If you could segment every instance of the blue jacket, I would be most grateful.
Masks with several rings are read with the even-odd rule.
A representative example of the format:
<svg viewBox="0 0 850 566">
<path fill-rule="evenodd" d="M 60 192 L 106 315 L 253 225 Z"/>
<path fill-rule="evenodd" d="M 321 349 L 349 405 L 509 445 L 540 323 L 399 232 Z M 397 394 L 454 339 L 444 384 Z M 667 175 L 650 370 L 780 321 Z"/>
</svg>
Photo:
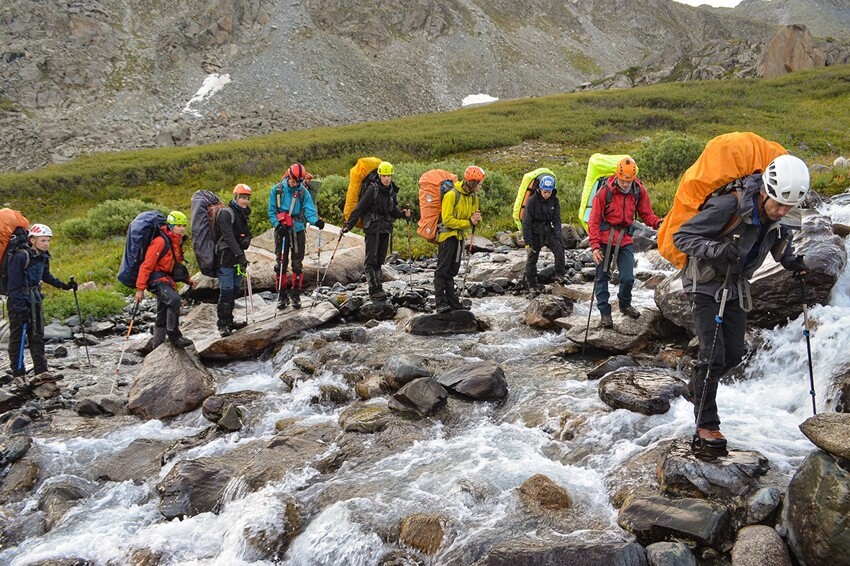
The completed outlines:
<svg viewBox="0 0 850 566">
<path fill-rule="evenodd" d="M 64 288 L 64 283 L 50 273 L 49 268 L 49 262 L 50 256 L 49 252 L 40 252 L 29 247 L 25 247 L 12 254 L 7 266 L 9 297 L 9 308 L 16 312 L 24 312 L 30 309 L 33 305 L 42 303 L 43 297 L 41 290 L 41 282 L 43 281 L 57 288 Z"/>
<path fill-rule="evenodd" d="M 315 205 L 307 188 L 303 183 L 294 189 L 288 186 L 288 182 L 285 180 L 272 187 L 269 194 L 268 213 L 269 220 L 276 229 L 280 225 L 276 215 L 280 212 L 290 212 L 294 220 L 294 228 L 297 233 L 306 229 L 305 220 L 311 224 L 315 224 L 319 219 Z M 297 191 L 298 195 L 293 205 L 293 196 Z M 278 207 L 278 194 L 280 205 Z M 292 211 L 288 210 L 292 205 Z"/>
</svg>

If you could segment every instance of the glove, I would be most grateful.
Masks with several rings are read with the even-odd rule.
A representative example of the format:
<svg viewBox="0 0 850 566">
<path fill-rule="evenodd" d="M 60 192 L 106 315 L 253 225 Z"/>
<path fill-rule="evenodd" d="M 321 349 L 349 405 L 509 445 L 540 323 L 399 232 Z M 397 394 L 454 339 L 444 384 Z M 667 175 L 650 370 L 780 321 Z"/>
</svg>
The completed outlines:
<svg viewBox="0 0 850 566">
<path fill-rule="evenodd" d="M 66 290 L 75 290 L 75 292 L 78 288 L 78 285 L 76 281 L 71 281 L 73 282 L 63 283 L 62 289 Z"/>
<path fill-rule="evenodd" d="M 346 225 L 347 226 L 343 226 L 343 227 L 341 230 L 341 234 L 344 234 L 350 231 L 350 228 Z"/>
<path fill-rule="evenodd" d="M 801 277 L 807 274 L 809 270 L 804 261 L 802 256 L 797 256 L 793 261 L 789 263 L 785 268 L 792 272 L 794 277 Z"/>
<path fill-rule="evenodd" d="M 314 224 L 314 226 L 320 230 L 323 230 L 325 226 L 325 221 L 321 218 L 319 218 Z"/>
<path fill-rule="evenodd" d="M 735 242 L 726 242 L 716 247 L 712 258 L 730 264 L 740 262 L 740 251 Z"/>
</svg>

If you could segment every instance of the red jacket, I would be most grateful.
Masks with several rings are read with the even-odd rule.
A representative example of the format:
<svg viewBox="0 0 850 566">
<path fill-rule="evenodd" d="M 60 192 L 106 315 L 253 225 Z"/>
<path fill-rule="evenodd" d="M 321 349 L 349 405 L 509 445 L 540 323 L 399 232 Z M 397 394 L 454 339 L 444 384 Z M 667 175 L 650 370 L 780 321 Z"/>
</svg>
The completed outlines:
<svg viewBox="0 0 850 566">
<path fill-rule="evenodd" d="M 145 258 L 139 268 L 136 284 L 136 290 L 145 290 L 148 284 L 165 280 L 173 287 L 177 287 L 171 275 L 175 265 L 183 260 L 182 243 L 182 236 L 171 231 L 166 225 L 160 229 L 164 236 L 170 239 L 171 244 L 167 250 L 164 238 L 159 235 L 154 236 L 146 251 Z M 160 274 L 150 282 L 151 274 Z"/>
<path fill-rule="evenodd" d="M 616 183 L 616 177 L 612 175 L 598 191 L 594 197 L 588 227 L 591 249 L 595 250 L 608 243 L 609 233 L 612 227 L 616 229 L 626 229 L 631 227 L 637 214 L 644 223 L 652 228 L 657 230 L 661 223 L 661 219 L 654 214 L 648 193 L 642 183 L 636 178 L 630 191 L 624 194 Z M 621 242 L 621 247 L 634 242 L 627 230 Z M 619 236 L 615 233 L 612 244 L 615 244 Z M 634 191 L 639 191 L 639 197 L 636 202 Z M 610 193 L 610 202 L 606 202 Z M 603 221 L 609 225 L 603 227 Z"/>
</svg>

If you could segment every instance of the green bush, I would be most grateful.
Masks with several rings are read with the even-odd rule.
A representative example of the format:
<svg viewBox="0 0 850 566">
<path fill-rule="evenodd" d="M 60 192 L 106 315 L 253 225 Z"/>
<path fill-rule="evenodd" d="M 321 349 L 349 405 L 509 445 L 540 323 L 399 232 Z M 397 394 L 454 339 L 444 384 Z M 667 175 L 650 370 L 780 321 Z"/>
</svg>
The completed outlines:
<svg viewBox="0 0 850 566">
<path fill-rule="evenodd" d="M 69 219 L 62 223 L 59 230 L 62 235 L 72 240 L 81 241 L 92 238 L 100 239 L 112 236 L 125 235 L 130 222 L 141 212 L 155 209 L 167 214 L 171 211 L 160 205 L 143 201 L 139 199 L 120 199 L 104 201 L 88 211 L 85 217 Z"/>
<path fill-rule="evenodd" d="M 80 304 L 80 309 L 84 319 L 90 316 L 97 318 L 103 318 L 109 315 L 122 312 L 126 302 L 123 296 L 110 288 L 90 291 L 81 291 L 77 293 Z M 54 318 L 63 320 L 77 313 L 73 292 L 56 292 L 48 295 L 44 302 L 44 315 L 47 322 Z"/>
<path fill-rule="evenodd" d="M 704 143 L 689 135 L 672 133 L 667 132 L 655 135 L 648 140 L 639 151 L 635 152 L 634 156 L 639 168 L 639 175 L 643 181 L 654 182 L 676 179 L 697 160 L 703 149 Z"/>
</svg>

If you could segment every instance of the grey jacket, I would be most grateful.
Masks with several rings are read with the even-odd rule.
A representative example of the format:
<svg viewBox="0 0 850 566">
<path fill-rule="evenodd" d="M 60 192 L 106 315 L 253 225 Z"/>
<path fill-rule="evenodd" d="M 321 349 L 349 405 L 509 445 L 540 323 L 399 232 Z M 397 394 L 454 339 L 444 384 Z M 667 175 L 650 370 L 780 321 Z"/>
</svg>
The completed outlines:
<svg viewBox="0 0 850 566">
<path fill-rule="evenodd" d="M 766 217 L 758 219 L 757 198 L 763 184 L 761 174 L 757 173 L 742 179 L 743 189 L 740 194 L 732 193 L 710 198 L 699 213 L 683 224 L 673 238 L 675 246 L 689 257 L 682 276 L 684 290 L 713 296 L 719 300 L 728 268 L 730 274 L 729 285 L 729 300 L 738 300 L 744 310 L 750 310 L 749 281 L 753 274 L 763 263 L 768 253 L 786 268 L 795 260 L 792 230 L 779 221 L 773 222 Z M 739 236 L 737 245 L 740 251 L 740 261 L 731 265 L 720 260 L 714 259 L 720 246 L 733 239 L 735 235 Z M 737 214 L 741 221 L 732 230 L 730 223 Z"/>
</svg>

